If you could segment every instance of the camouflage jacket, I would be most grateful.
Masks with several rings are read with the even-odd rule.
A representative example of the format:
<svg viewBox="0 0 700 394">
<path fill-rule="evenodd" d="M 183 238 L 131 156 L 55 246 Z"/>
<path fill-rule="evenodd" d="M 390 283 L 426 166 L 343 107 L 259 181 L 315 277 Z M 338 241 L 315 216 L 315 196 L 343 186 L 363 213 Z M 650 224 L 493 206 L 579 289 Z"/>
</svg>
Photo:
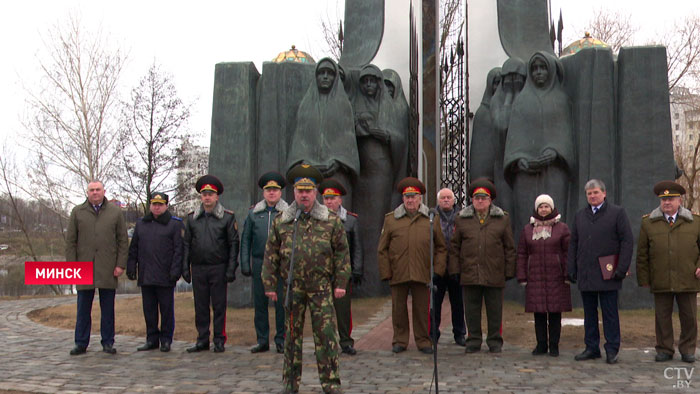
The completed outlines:
<svg viewBox="0 0 700 394">
<path fill-rule="evenodd" d="M 347 239 L 343 224 L 338 216 L 316 201 L 310 212 L 299 217 L 295 253 L 293 290 L 298 291 L 302 290 L 312 292 L 327 289 L 345 288 L 351 273 Z M 266 292 L 275 291 L 279 274 L 286 285 L 292 248 L 294 227 L 294 218 L 298 207 L 295 201 L 274 219 L 268 238 L 263 261 L 262 279 Z"/>
</svg>

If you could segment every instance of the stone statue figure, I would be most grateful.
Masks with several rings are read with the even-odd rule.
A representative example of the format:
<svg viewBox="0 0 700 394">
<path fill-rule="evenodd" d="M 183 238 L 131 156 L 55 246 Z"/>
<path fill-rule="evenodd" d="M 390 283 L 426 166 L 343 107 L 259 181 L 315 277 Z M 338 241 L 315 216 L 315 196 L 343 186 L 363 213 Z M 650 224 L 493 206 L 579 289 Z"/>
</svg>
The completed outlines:
<svg viewBox="0 0 700 394">
<path fill-rule="evenodd" d="M 399 75 L 394 69 L 386 69 L 381 72 L 384 77 L 384 84 L 387 90 L 388 106 L 384 110 L 390 118 L 390 126 L 389 130 L 391 135 L 390 144 L 392 160 L 392 167 L 394 175 L 394 185 L 407 176 L 408 176 L 408 152 L 407 148 L 409 129 L 409 106 L 404 93 L 402 83 Z M 393 195 L 392 202 L 390 209 L 394 208 L 400 204 L 401 197 L 394 186 L 392 190 Z"/>
<path fill-rule="evenodd" d="M 367 286 L 371 288 L 379 286 L 379 277 L 376 259 L 378 242 L 385 214 L 391 210 L 392 195 L 395 176 L 392 158 L 392 138 L 399 138 L 392 130 L 394 119 L 390 112 L 392 105 L 384 83 L 384 77 L 380 69 L 371 64 L 362 67 L 357 77 L 358 87 L 353 102 L 357 143 L 361 166 L 361 170 L 354 191 L 360 198 L 355 199 L 353 208 L 358 215 L 358 223 L 364 232 L 362 238 L 365 261 L 365 281 L 360 288 Z"/>
<path fill-rule="evenodd" d="M 556 201 L 560 201 L 563 209 L 568 198 L 568 187 L 575 165 L 571 100 L 562 87 L 563 77 L 563 67 L 558 58 L 547 52 L 536 52 L 528 63 L 528 78 L 524 88 L 514 101 L 506 143 L 504 159 L 504 172 L 507 182 L 512 186 L 513 198 L 513 210 L 511 217 L 516 231 L 521 230 L 528 221 L 533 208 L 532 203 L 539 194 L 549 194 Z M 562 220 L 568 214 L 562 209 Z"/>
<path fill-rule="evenodd" d="M 511 116 L 512 106 L 514 101 L 522 89 L 525 83 L 527 75 L 527 66 L 520 58 L 512 57 L 505 61 L 501 69 L 501 82 L 490 101 L 490 107 L 491 119 L 495 137 L 494 144 L 494 155 L 495 159 L 493 179 L 497 191 L 498 189 L 498 206 L 507 211 L 512 211 L 512 193 L 509 185 L 505 180 L 503 173 L 503 160 L 505 147 Z"/>
<path fill-rule="evenodd" d="M 312 165 L 319 169 L 325 177 L 333 177 L 343 184 L 350 191 L 354 180 L 360 174 L 360 164 L 354 125 L 352 106 L 345 92 L 338 70 L 338 65 L 331 58 L 323 58 L 316 64 L 315 79 L 310 85 L 301 101 L 297 114 L 297 122 L 287 163 L 287 170 L 302 161 Z M 349 192 L 345 200 L 349 207 L 351 201 Z"/>
<path fill-rule="evenodd" d="M 481 103 L 474 116 L 470 149 L 470 159 L 469 157 L 471 179 L 485 177 L 494 180 L 494 163 L 496 162 L 495 149 L 497 136 L 492 125 L 490 105 L 491 99 L 499 86 L 501 82 L 501 67 L 495 67 L 489 71 L 483 97 Z"/>
</svg>

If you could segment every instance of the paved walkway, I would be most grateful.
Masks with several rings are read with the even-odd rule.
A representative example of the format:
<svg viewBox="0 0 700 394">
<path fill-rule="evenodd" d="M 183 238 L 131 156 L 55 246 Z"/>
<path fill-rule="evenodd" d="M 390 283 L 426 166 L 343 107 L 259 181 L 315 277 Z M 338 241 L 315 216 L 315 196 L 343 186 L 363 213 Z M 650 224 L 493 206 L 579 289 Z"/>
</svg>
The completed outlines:
<svg viewBox="0 0 700 394">
<path fill-rule="evenodd" d="M 55 392 L 149 392 L 218 393 L 237 392 L 275 393 L 281 389 L 282 356 L 272 352 L 252 356 L 247 347 L 228 347 L 223 355 L 210 352 L 187 354 L 184 350 L 190 343 L 175 342 L 171 353 L 136 351 L 143 338 L 117 336 L 115 346 L 119 350 L 116 356 L 101 353 L 98 336 L 93 336 L 87 355 L 69 356 L 68 351 L 73 347 L 73 331 L 47 327 L 32 322 L 27 316 L 28 311 L 76 301 L 72 297 L 7 301 L 0 301 L 0 391 Z M 505 344 L 503 353 L 494 355 L 486 352 L 466 355 L 463 348 L 452 343 L 449 327 L 443 326 L 443 337 L 439 349 L 439 386 L 441 392 L 548 393 L 586 393 L 609 392 L 644 393 L 669 392 L 698 392 L 700 388 L 700 373 L 694 373 L 693 364 L 686 364 L 677 359 L 667 363 L 654 363 L 652 349 L 622 349 L 619 364 L 610 366 L 601 360 L 578 362 L 573 361 L 574 351 L 563 351 L 559 358 L 530 356 L 530 350 Z M 390 352 L 391 334 L 390 303 L 365 325 L 354 329 L 359 351 L 355 357 L 341 355 L 341 377 L 345 393 L 427 393 L 431 388 L 433 358 L 419 353 L 413 346 L 398 356 Z M 305 338 L 302 393 L 317 393 L 321 391 L 318 381 L 311 338 Z"/>
</svg>

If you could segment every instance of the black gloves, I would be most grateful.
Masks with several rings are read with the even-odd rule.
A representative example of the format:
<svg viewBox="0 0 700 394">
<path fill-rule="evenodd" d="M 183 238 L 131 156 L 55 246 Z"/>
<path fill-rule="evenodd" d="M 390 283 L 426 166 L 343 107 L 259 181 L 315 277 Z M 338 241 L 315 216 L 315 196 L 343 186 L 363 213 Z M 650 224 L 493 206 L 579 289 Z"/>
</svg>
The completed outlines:
<svg viewBox="0 0 700 394">
<path fill-rule="evenodd" d="M 227 269 L 226 274 L 226 281 L 229 283 L 233 282 L 235 279 L 235 271 L 232 269 Z"/>
<path fill-rule="evenodd" d="M 568 281 L 572 284 L 575 284 L 576 282 L 576 278 L 574 276 L 568 275 L 567 276 Z"/>
<path fill-rule="evenodd" d="M 241 271 L 242 275 L 246 277 L 250 277 L 252 274 L 251 270 L 249 269 L 244 268 L 245 264 L 244 263 L 241 267 Z M 234 277 L 235 279 L 235 274 Z"/>
<path fill-rule="evenodd" d="M 458 274 L 451 274 L 449 277 L 452 282 L 459 283 L 461 280 L 460 274 L 456 273 Z"/>
<path fill-rule="evenodd" d="M 361 284 L 362 280 L 362 275 L 360 274 L 354 273 L 351 278 L 352 282 L 353 285 L 357 285 L 358 286 Z"/>
<path fill-rule="evenodd" d="M 509 281 L 515 278 L 514 276 L 506 276 L 505 279 L 507 281 Z"/>
<path fill-rule="evenodd" d="M 439 275 L 435 273 L 434 272 L 432 279 L 433 283 L 434 283 L 438 282 L 442 280 L 442 277 Z"/>
<path fill-rule="evenodd" d="M 173 282 L 177 282 L 179 280 L 180 276 L 178 276 L 171 274 L 169 277 L 170 281 Z"/>
<path fill-rule="evenodd" d="M 189 267 L 189 265 L 186 270 L 183 270 L 182 277 L 187 283 L 191 283 L 191 275 Z"/>
<path fill-rule="evenodd" d="M 136 280 L 137 279 L 137 275 L 136 271 L 133 271 L 127 270 L 127 275 L 128 279 L 132 280 Z"/>
<path fill-rule="evenodd" d="M 626 275 L 626 273 L 621 273 L 617 271 L 613 274 L 613 275 L 612 279 L 617 280 L 621 280 L 625 279 Z"/>
</svg>

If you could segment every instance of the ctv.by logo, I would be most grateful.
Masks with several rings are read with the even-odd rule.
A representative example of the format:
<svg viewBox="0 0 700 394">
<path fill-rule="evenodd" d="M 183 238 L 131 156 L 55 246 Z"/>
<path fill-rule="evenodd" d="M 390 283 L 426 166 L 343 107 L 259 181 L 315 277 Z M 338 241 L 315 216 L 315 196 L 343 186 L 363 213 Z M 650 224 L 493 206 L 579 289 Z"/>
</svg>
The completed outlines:
<svg viewBox="0 0 700 394">
<path fill-rule="evenodd" d="M 666 367 L 663 373 L 665 378 L 669 380 L 675 380 L 676 382 L 672 387 L 676 389 L 689 389 L 691 385 L 692 380 L 691 379 L 694 372 L 694 367 L 689 368 L 685 367 Z"/>
</svg>

